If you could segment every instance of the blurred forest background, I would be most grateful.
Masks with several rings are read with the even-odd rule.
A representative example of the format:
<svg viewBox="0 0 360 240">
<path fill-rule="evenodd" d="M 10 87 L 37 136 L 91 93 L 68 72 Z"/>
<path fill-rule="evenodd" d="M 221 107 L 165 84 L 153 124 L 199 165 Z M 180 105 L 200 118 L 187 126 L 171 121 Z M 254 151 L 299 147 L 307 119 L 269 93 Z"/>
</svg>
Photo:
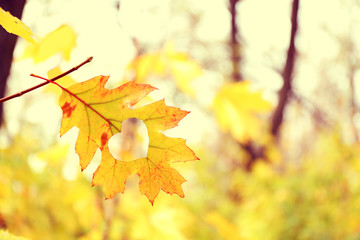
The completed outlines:
<svg viewBox="0 0 360 240">
<path fill-rule="evenodd" d="M 176 128 L 165 132 L 167 136 L 183 137 L 201 160 L 193 162 L 179 163 L 174 166 L 188 181 L 183 184 L 185 198 L 160 193 L 153 206 L 138 192 L 138 176 L 128 179 L 126 192 L 106 201 L 101 188 L 91 186 L 91 177 L 100 160 L 100 151 L 96 154 L 90 166 L 82 172 L 74 148 L 77 132 L 76 128 L 59 139 L 61 110 L 56 104 L 60 93 L 55 88 L 45 87 L 4 103 L 1 107 L 0 154 L 0 237 L 8 233 L 31 239 L 205 239 L 342 239 L 351 240 L 360 239 L 360 112 L 360 1 L 356 0 L 151 0 L 13 0 L 0 2 L 1 7 L 23 20 L 39 38 L 39 44 L 33 45 L 15 37 L 0 28 L 0 97 L 13 94 L 42 82 L 28 76 L 33 73 L 43 76 L 64 72 L 93 55 L 93 61 L 59 82 L 63 85 L 84 81 L 98 75 L 111 75 L 109 88 L 131 80 L 148 83 L 160 89 L 150 95 L 152 100 L 165 98 L 167 104 L 191 111 Z M 139 127 L 118 141 L 129 142 L 121 145 L 132 155 L 141 156 L 147 150 L 146 127 L 138 122 Z"/>
</svg>

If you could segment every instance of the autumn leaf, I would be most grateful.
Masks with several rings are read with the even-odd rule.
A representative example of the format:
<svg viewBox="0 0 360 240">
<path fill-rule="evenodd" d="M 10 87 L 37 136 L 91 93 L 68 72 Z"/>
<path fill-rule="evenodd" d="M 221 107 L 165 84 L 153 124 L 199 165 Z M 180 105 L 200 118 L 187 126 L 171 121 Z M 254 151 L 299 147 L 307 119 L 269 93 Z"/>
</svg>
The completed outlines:
<svg viewBox="0 0 360 240">
<path fill-rule="evenodd" d="M 175 50 L 175 46 L 172 42 L 168 42 L 161 51 L 141 55 L 133 60 L 127 67 L 127 71 L 133 71 L 135 76 L 135 81 L 140 83 L 145 82 L 147 77 L 153 75 L 160 76 L 164 76 L 168 72 L 173 76 L 176 83 L 179 89 L 186 93 L 193 96 L 195 92 L 191 85 L 191 81 L 202 74 L 202 70 L 200 66 L 185 53 L 179 52 Z"/>
<path fill-rule="evenodd" d="M 36 37 L 32 32 L 28 26 L 27 26 L 17 18 L 13 16 L 8 12 L 4 11 L 0 6 L 0 24 L 7 32 L 12 33 L 23 38 L 27 41 L 34 44 L 36 43 L 34 37 Z"/>
<path fill-rule="evenodd" d="M 160 189 L 170 194 L 177 194 L 181 197 L 185 197 L 180 185 L 186 180 L 170 165 L 175 162 L 182 162 L 198 159 L 191 149 L 187 147 L 184 139 L 167 137 L 160 132 L 177 126 L 179 121 L 189 113 L 174 107 L 166 106 L 164 99 L 136 109 L 132 107 L 156 88 L 146 84 L 140 84 L 133 82 L 128 82 L 115 89 L 108 89 L 104 87 L 109 77 L 104 76 L 98 76 L 87 81 L 74 85 L 67 89 L 63 89 L 59 102 L 63 112 L 60 134 L 64 134 L 75 126 L 79 128 L 79 134 L 75 148 L 79 156 L 81 168 L 85 169 L 91 161 L 96 150 L 100 148 L 102 152 L 102 160 L 93 177 L 93 185 L 103 185 L 106 198 L 112 198 L 119 192 L 124 192 L 127 176 L 137 173 L 140 178 L 139 186 L 140 192 L 146 195 L 152 204 Z M 130 161 L 116 160 L 109 151 L 108 142 L 113 135 L 120 133 L 122 122 L 129 118 L 137 118 L 143 121 L 147 127 L 149 138 L 149 145 L 147 157 Z"/>
<path fill-rule="evenodd" d="M 33 58 L 35 63 L 38 63 L 46 60 L 56 54 L 61 53 L 65 60 L 69 61 L 70 59 L 72 49 L 76 46 L 76 35 L 74 31 L 71 27 L 66 25 L 63 25 L 58 28 L 52 32 L 47 35 L 37 43 L 34 45 L 28 45 L 24 52 L 24 53 L 21 59 Z"/>
<path fill-rule="evenodd" d="M 255 91 L 251 89 L 251 84 L 247 81 L 243 81 L 243 82 L 224 85 L 217 94 L 213 102 L 213 106 L 216 117 L 220 126 L 224 131 L 228 131 L 240 142 L 246 142 L 250 139 L 258 139 L 261 135 L 262 124 L 258 117 L 262 114 L 268 113 L 272 108 L 271 104 L 263 98 L 261 91 Z"/>
</svg>

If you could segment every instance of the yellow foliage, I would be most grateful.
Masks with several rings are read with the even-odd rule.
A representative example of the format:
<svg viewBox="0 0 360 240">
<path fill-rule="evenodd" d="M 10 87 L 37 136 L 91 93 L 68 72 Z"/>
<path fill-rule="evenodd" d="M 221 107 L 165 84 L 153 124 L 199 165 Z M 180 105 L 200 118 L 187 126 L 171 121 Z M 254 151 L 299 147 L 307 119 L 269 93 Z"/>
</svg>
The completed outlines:
<svg viewBox="0 0 360 240">
<path fill-rule="evenodd" d="M 210 224 L 215 227 L 222 239 L 227 240 L 236 240 L 234 239 L 240 240 L 242 239 L 239 234 L 237 230 L 237 226 L 228 220 L 218 213 L 214 211 L 209 213 L 208 213 L 205 218 L 205 222 L 206 221 Z"/>
<path fill-rule="evenodd" d="M 272 108 L 271 104 L 267 101 L 263 99 L 261 91 L 252 91 L 250 82 L 244 80 L 243 82 L 224 85 L 217 94 L 213 103 L 214 112 L 221 128 L 225 131 L 229 131 L 234 137 L 234 138 L 240 142 L 246 142 L 250 139 L 258 140 L 263 133 L 261 131 L 263 126 L 258 117 L 261 114 L 270 112 Z"/>
<path fill-rule="evenodd" d="M 55 146 L 51 148 L 52 150 L 45 151 L 36 155 L 44 161 L 50 160 L 44 170 L 40 172 L 35 171 L 30 166 L 29 156 L 34 155 L 38 152 L 34 139 L 29 136 L 26 138 L 16 139 L 14 145 L 8 148 L 0 150 L 0 214 L 4 219 L 8 230 L 17 235 L 25 236 L 31 239 L 70 239 L 76 234 L 86 232 L 90 230 L 94 224 L 100 224 L 101 220 L 101 216 L 99 216 L 99 210 L 96 205 L 96 196 L 93 191 L 89 191 L 88 186 L 88 181 L 83 178 L 78 178 L 74 181 L 68 181 L 63 178 L 63 164 L 67 156 L 67 147 L 60 146 L 60 147 Z M 22 146 L 20 150 L 16 149 L 16 146 Z M 29 144 L 27 141 L 34 142 Z"/>
<path fill-rule="evenodd" d="M 20 237 L 16 236 L 13 235 L 8 232 L 1 230 L 0 231 L 0 239 L 3 240 L 27 240 L 27 238 Z"/>
<path fill-rule="evenodd" d="M 67 144 L 65 145 L 56 145 L 45 150 L 37 153 L 37 157 L 51 164 L 58 164 L 58 161 L 60 161 L 66 157 L 69 151 L 69 145 Z"/>
<path fill-rule="evenodd" d="M 195 215 L 189 211 L 181 200 L 172 199 L 172 201 L 167 201 L 167 198 L 163 198 L 159 195 L 159 202 L 150 208 L 135 191 L 130 190 L 127 194 L 121 197 L 121 201 L 118 206 L 117 211 L 122 213 L 122 218 L 127 219 L 127 231 L 122 234 L 122 236 L 127 236 L 128 239 L 144 239 L 148 240 L 169 239 L 179 240 L 196 239 L 189 236 L 189 230 L 193 227 L 197 228 L 197 219 Z"/>
<path fill-rule="evenodd" d="M 61 53 L 65 60 L 69 61 L 70 59 L 72 49 L 76 46 L 76 35 L 74 31 L 71 27 L 66 25 L 63 25 L 58 28 L 52 32 L 47 35 L 37 43 L 33 45 L 28 45 L 24 52 L 24 53 L 21 59 L 29 58 L 33 58 L 34 62 L 37 63 L 44 61 L 56 54 Z"/>
<path fill-rule="evenodd" d="M 0 6 L 0 24 L 7 32 L 12 33 L 19 36 L 23 38 L 27 41 L 34 44 L 36 43 L 34 37 L 36 37 L 32 32 L 28 26 L 27 26 L 17 18 L 13 16 L 8 12 L 5 12 Z"/>
</svg>

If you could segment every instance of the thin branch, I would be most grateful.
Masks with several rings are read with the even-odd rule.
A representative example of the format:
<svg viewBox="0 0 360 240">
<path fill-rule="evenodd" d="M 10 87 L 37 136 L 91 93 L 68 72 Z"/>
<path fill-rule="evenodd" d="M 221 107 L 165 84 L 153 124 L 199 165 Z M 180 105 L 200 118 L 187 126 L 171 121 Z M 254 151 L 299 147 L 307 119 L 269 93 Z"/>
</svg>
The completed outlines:
<svg viewBox="0 0 360 240">
<path fill-rule="evenodd" d="M 298 25 L 298 20 L 297 22 L 299 5 L 299 0 L 294 0 L 293 2 L 292 9 L 291 24 L 292 22 L 290 41 L 288 50 L 287 55 L 286 63 L 283 70 L 282 74 L 284 82 L 283 86 L 279 93 L 279 102 L 277 107 L 274 113 L 272 123 L 272 127 L 271 131 L 274 136 L 278 137 L 279 129 L 282 123 L 283 119 L 284 111 L 289 97 L 292 90 L 292 86 L 293 72 L 296 56 L 295 38 L 297 33 Z"/>
<path fill-rule="evenodd" d="M 23 95 L 36 89 L 46 85 L 51 82 L 55 81 L 75 71 L 84 65 L 92 61 L 93 57 L 89 57 L 89 58 L 80 64 L 61 74 L 43 83 L 42 83 L 30 88 L 17 93 L 0 99 L 0 103 L 7 101 L 14 98 L 19 97 Z"/>
</svg>

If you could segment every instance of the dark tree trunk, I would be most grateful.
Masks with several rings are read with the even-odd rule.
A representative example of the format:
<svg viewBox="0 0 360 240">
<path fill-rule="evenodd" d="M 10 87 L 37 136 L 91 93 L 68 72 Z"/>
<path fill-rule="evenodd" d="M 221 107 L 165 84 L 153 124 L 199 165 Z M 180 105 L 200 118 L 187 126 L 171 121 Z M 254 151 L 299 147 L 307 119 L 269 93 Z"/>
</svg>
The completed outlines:
<svg viewBox="0 0 360 240">
<path fill-rule="evenodd" d="M 293 70 L 295 65 L 296 53 L 295 40 L 298 28 L 298 24 L 297 17 L 298 19 L 299 0 L 293 0 L 292 10 L 291 23 L 292 23 L 290 40 L 288 49 L 286 62 L 282 73 L 283 81 L 284 81 L 283 86 L 279 93 L 279 102 L 273 116 L 272 127 L 271 131 L 274 136 L 278 138 L 279 129 L 282 123 L 285 107 L 288 101 L 288 98 L 291 93 L 292 89 Z"/>
<path fill-rule="evenodd" d="M 11 66 L 13 57 L 13 52 L 16 44 L 17 36 L 13 34 L 10 34 L 0 27 L 0 98 L 5 97 L 6 86 L 7 80 L 10 73 Z M 4 9 L 5 11 L 9 11 L 12 15 L 17 17 L 17 18 L 21 19 L 22 14 L 26 1 L 27 0 L 6 0 L 4 1 L 0 0 L 0 7 Z M 4 112 L 3 111 L 3 105 L 4 104 L 0 103 L 0 126 L 2 125 Z"/>
</svg>

